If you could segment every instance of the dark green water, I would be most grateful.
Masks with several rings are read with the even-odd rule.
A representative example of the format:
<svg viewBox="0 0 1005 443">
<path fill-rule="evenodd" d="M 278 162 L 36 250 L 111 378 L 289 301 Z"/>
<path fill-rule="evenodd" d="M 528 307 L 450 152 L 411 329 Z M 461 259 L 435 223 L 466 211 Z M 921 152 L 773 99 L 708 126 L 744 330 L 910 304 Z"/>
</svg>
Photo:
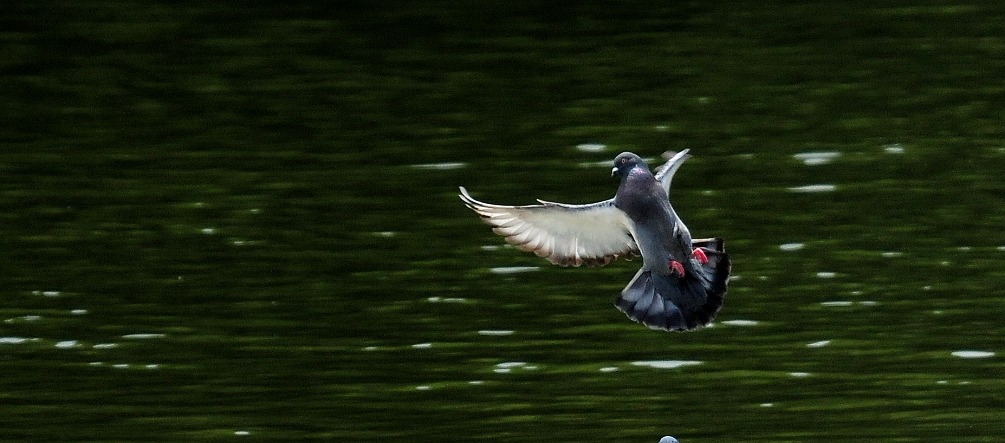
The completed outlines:
<svg viewBox="0 0 1005 443">
<path fill-rule="evenodd" d="M 6 6 L 0 20 L 0 240 L 0 439 L 7 441 L 315 441 L 653 442 L 670 433 L 683 442 L 922 441 L 987 442 L 1004 440 L 1005 256 L 1005 9 L 994 2 L 847 2 L 839 7 L 780 2 L 572 5 L 537 2 L 454 2 L 294 4 L 276 8 L 232 3 L 45 2 Z M 696 236 L 722 236 L 734 260 L 734 281 L 715 327 L 683 335 L 654 332 L 628 321 L 611 303 L 639 265 L 622 261 L 600 269 L 562 269 L 508 247 L 456 199 L 457 184 L 490 203 L 525 204 L 536 198 L 575 203 L 607 199 L 614 191 L 609 162 L 624 149 L 649 157 L 687 147 L 695 154 L 674 179 L 673 203 Z"/>
</svg>

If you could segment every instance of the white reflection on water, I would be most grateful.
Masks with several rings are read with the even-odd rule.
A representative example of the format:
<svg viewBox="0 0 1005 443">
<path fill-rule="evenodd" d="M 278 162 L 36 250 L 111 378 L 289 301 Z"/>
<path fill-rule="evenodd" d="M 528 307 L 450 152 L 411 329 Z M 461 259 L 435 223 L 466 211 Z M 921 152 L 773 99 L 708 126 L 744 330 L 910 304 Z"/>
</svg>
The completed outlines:
<svg viewBox="0 0 1005 443">
<path fill-rule="evenodd" d="M 39 339 L 33 339 L 21 337 L 0 337 L 0 344 L 22 344 L 29 341 L 34 341 Z"/>
<path fill-rule="evenodd" d="M 823 271 L 821 272 L 817 272 L 816 275 L 819 278 L 832 278 L 836 277 L 837 274 L 834 272 L 829 272 Z"/>
<path fill-rule="evenodd" d="M 891 154 L 904 154 L 904 147 L 898 143 L 894 144 L 890 144 L 883 146 L 884 152 Z"/>
<path fill-rule="evenodd" d="M 41 316 L 37 315 L 26 315 L 18 317 L 10 318 L 5 320 L 5 323 L 13 323 L 19 321 L 37 321 L 41 319 Z"/>
<path fill-rule="evenodd" d="M 791 192 L 805 193 L 824 192 L 831 192 L 836 190 L 836 185 L 832 184 L 816 184 L 810 185 L 794 187 L 787 188 Z"/>
<path fill-rule="evenodd" d="M 576 149 L 583 152 L 602 152 L 606 149 L 606 145 L 597 143 L 586 143 L 582 144 L 576 145 Z"/>
<path fill-rule="evenodd" d="M 600 372 L 607 373 L 619 371 L 617 367 L 603 367 L 599 369 Z"/>
<path fill-rule="evenodd" d="M 161 365 L 159 364 L 138 364 L 134 365 L 127 363 L 118 363 L 116 364 L 109 365 L 110 367 L 118 369 L 122 369 L 139 368 L 151 370 L 160 369 Z M 93 361 L 88 363 L 89 366 L 102 367 L 106 366 L 106 363 L 101 361 Z"/>
<path fill-rule="evenodd" d="M 803 161 L 804 164 L 809 166 L 829 163 L 841 155 L 841 153 L 839 152 L 830 151 L 832 152 L 813 152 L 799 153 L 792 155 L 797 159 Z"/>
<path fill-rule="evenodd" d="M 419 344 L 414 344 L 413 343 L 412 348 L 417 349 L 428 349 L 432 347 L 432 343 L 417 343 Z"/>
<path fill-rule="evenodd" d="M 510 330 L 479 330 L 478 333 L 479 335 L 492 336 L 501 336 L 512 335 L 516 331 Z"/>
<path fill-rule="evenodd" d="M 987 351 L 967 350 L 953 351 L 950 355 L 960 358 L 988 358 L 993 356 L 996 354 L 993 352 Z"/>
<path fill-rule="evenodd" d="M 851 306 L 857 302 L 852 301 L 842 300 L 838 300 L 836 301 L 827 301 L 819 303 L 823 306 L 828 307 L 846 307 Z M 877 301 L 867 300 L 862 301 L 858 301 L 857 303 L 863 306 L 876 306 L 879 304 Z"/>
<path fill-rule="evenodd" d="M 718 322 L 726 325 L 735 326 L 754 326 L 758 324 L 758 321 L 741 319 L 736 319 L 734 320 L 729 320 Z"/>
<path fill-rule="evenodd" d="M 137 333 L 135 334 L 127 334 L 122 336 L 122 338 L 127 339 L 151 339 L 164 338 L 168 335 L 161 333 Z"/>
<path fill-rule="evenodd" d="M 448 303 L 463 303 L 467 301 L 467 299 L 459 297 L 446 297 L 448 298 L 441 297 L 437 297 L 433 296 L 435 297 L 430 297 L 426 300 L 432 303 L 441 303 L 439 302 Z"/>
<path fill-rule="evenodd" d="M 702 364 L 702 361 L 672 360 L 656 360 L 652 361 L 635 361 L 631 364 L 637 366 L 649 367 L 659 369 L 674 369 L 682 367 Z"/>
<path fill-rule="evenodd" d="M 530 365 L 525 362 L 514 361 L 512 362 L 502 362 L 495 365 L 492 372 L 499 373 L 508 373 L 517 368 L 524 370 L 535 370 L 539 368 L 535 365 Z"/>
<path fill-rule="evenodd" d="M 36 290 L 31 292 L 34 295 L 40 295 L 46 297 L 58 297 L 62 295 L 60 291 L 42 291 Z"/>
<path fill-rule="evenodd" d="M 810 373 L 806 372 L 792 372 L 788 374 L 790 375 L 790 376 L 802 378 L 803 377 L 807 377 L 811 375 Z"/>
<path fill-rule="evenodd" d="M 75 340 L 64 340 L 66 341 L 61 341 L 57 342 L 54 346 L 59 349 L 70 349 L 74 348 L 78 346 L 78 342 Z"/>
<path fill-rule="evenodd" d="M 440 163 L 414 164 L 410 166 L 418 169 L 433 170 L 450 170 L 459 169 L 465 167 L 467 163 L 459 162 L 444 162 Z"/>
<path fill-rule="evenodd" d="M 821 340 L 823 341 L 819 341 L 807 344 L 806 346 L 812 348 L 818 348 L 826 346 L 830 344 L 832 340 Z"/>
<path fill-rule="evenodd" d="M 490 272 L 497 274 L 508 274 L 528 272 L 538 271 L 541 267 L 533 266 L 515 266 L 511 267 L 498 267 L 490 268 Z"/>
<path fill-rule="evenodd" d="M 783 251 L 794 251 L 799 250 L 804 248 L 805 244 L 803 243 L 797 243 L 787 243 L 779 245 L 779 249 Z"/>
</svg>

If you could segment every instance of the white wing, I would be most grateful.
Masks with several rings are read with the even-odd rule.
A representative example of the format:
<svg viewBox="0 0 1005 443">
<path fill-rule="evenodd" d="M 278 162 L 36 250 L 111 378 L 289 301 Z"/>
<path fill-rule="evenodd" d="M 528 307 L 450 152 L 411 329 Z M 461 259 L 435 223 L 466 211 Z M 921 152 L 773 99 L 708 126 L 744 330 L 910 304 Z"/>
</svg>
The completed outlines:
<svg viewBox="0 0 1005 443">
<path fill-rule="evenodd" d="M 494 205 L 476 200 L 469 195 L 464 187 L 460 187 L 460 196 L 466 205 L 480 215 L 485 222 L 492 226 L 495 233 L 505 237 L 506 241 L 524 250 L 546 258 L 552 263 L 563 266 L 579 266 L 584 264 L 594 266 L 605 265 L 620 256 L 636 256 L 640 251 L 631 233 L 630 221 L 622 211 L 614 206 L 613 199 L 591 204 L 575 205 L 541 201 L 539 205 L 515 206 Z"/>
<path fill-rule="evenodd" d="M 689 149 L 685 149 L 675 154 L 669 151 L 663 154 L 664 158 L 668 158 L 668 161 L 663 165 L 657 168 L 657 171 L 655 177 L 661 184 L 665 191 L 669 194 L 669 191 L 672 179 L 676 171 L 690 156 L 688 153 Z"/>
</svg>

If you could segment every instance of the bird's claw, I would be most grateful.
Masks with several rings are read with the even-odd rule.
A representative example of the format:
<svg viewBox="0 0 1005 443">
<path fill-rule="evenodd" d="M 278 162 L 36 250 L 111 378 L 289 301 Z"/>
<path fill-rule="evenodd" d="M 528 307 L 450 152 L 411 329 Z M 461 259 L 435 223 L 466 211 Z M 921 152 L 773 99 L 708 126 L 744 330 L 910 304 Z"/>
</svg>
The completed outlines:
<svg viewBox="0 0 1005 443">
<path fill-rule="evenodd" d="M 704 251 L 700 248 L 695 248 L 692 253 L 695 259 L 696 259 L 703 265 L 708 263 L 708 259 L 707 256 Z"/>
<path fill-rule="evenodd" d="M 683 265 L 679 262 L 675 260 L 671 260 L 669 264 L 670 269 L 681 277 L 684 277 L 685 271 Z"/>
</svg>

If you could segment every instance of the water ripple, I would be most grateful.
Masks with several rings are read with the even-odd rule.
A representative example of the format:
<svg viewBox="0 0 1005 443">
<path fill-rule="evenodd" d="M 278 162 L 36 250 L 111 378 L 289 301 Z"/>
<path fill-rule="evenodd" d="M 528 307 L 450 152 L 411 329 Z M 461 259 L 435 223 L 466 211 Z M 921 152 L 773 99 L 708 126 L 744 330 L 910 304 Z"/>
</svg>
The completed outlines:
<svg viewBox="0 0 1005 443">
<path fill-rule="evenodd" d="M 462 162 L 443 162 L 441 163 L 414 164 L 410 166 L 417 169 L 432 170 L 450 170 L 459 169 L 468 165 Z"/>
<path fill-rule="evenodd" d="M 533 266 L 514 266 L 510 267 L 498 267 L 490 268 L 489 271 L 496 274 L 508 274 L 530 272 L 538 271 L 541 267 Z"/>
<path fill-rule="evenodd" d="M 591 152 L 593 153 L 602 152 L 606 149 L 606 145 L 597 143 L 586 143 L 582 144 L 576 145 L 576 149 L 583 152 Z"/>
<path fill-rule="evenodd" d="M 996 353 L 988 351 L 966 350 L 961 350 L 959 351 L 955 351 L 951 353 L 952 356 L 960 358 L 972 359 L 975 358 L 989 358 L 994 356 Z"/>
<path fill-rule="evenodd" d="M 687 366 L 699 365 L 704 362 L 698 361 L 676 360 L 654 360 L 652 361 L 636 361 L 632 362 L 632 365 L 661 369 L 674 369 Z"/>
<path fill-rule="evenodd" d="M 122 336 L 123 339 L 153 339 L 164 338 L 168 335 L 161 333 L 137 333 L 133 334 L 127 334 Z"/>
<path fill-rule="evenodd" d="M 804 164 L 809 166 L 829 163 L 840 156 L 841 152 L 828 151 L 830 152 L 810 152 L 793 154 L 793 157 L 804 162 Z"/>
<path fill-rule="evenodd" d="M 515 331 L 511 330 L 479 330 L 478 333 L 479 335 L 490 336 L 505 336 L 514 334 Z"/>
<path fill-rule="evenodd" d="M 467 302 L 467 298 L 457 297 L 441 297 L 436 296 L 427 298 L 427 301 L 431 303 L 463 303 Z"/>
<path fill-rule="evenodd" d="M 806 193 L 831 192 L 836 190 L 836 185 L 832 184 L 812 184 L 814 185 L 809 185 L 793 187 L 788 188 L 789 192 Z"/>
<path fill-rule="evenodd" d="M 884 152 L 891 154 L 903 154 L 905 150 L 903 146 L 898 143 L 890 144 L 883 146 Z"/>
</svg>

